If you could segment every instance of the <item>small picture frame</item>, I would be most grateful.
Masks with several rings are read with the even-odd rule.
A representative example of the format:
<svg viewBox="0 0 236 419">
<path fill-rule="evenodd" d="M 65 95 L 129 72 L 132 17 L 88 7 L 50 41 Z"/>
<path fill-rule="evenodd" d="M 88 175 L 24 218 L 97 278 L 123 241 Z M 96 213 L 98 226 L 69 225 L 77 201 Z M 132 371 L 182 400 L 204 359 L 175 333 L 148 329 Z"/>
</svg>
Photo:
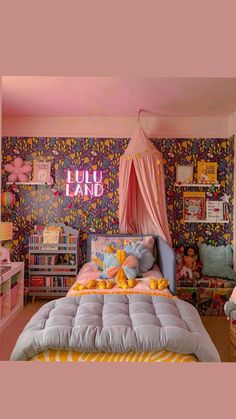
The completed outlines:
<svg viewBox="0 0 236 419">
<path fill-rule="evenodd" d="M 192 221 L 203 220 L 205 219 L 206 211 L 206 207 L 205 192 L 184 192 L 183 195 L 183 207 L 184 221 Z"/>
<path fill-rule="evenodd" d="M 224 209 L 224 205 L 223 201 L 215 201 L 207 200 L 206 203 L 206 218 L 210 221 L 223 221 L 225 218 Z"/>
<path fill-rule="evenodd" d="M 189 184 L 193 183 L 193 166 L 191 165 L 177 165 L 176 170 L 176 183 L 180 185 L 183 184 Z"/>
<path fill-rule="evenodd" d="M 52 183 L 51 172 L 51 162 L 42 161 L 44 162 L 37 161 L 33 161 L 33 182 L 41 182 L 43 183 L 50 184 Z"/>
</svg>

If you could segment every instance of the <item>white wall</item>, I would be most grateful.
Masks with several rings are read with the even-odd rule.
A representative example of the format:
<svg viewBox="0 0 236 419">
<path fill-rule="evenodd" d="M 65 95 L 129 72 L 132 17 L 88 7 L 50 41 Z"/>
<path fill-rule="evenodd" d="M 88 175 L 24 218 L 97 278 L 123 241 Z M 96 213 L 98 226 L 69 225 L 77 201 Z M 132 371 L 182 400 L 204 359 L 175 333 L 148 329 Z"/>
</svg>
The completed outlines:
<svg viewBox="0 0 236 419">
<path fill-rule="evenodd" d="M 100 137 L 130 137 L 134 131 L 137 120 L 137 117 L 46 117 L 4 116 L 3 121 L 3 136 L 79 136 L 83 137 L 87 136 Z M 177 138 L 187 138 L 200 137 L 205 138 L 213 137 L 220 138 L 228 136 L 228 122 L 226 117 L 185 117 L 180 118 L 174 117 L 152 117 L 141 116 L 141 124 L 149 136 Z"/>
</svg>

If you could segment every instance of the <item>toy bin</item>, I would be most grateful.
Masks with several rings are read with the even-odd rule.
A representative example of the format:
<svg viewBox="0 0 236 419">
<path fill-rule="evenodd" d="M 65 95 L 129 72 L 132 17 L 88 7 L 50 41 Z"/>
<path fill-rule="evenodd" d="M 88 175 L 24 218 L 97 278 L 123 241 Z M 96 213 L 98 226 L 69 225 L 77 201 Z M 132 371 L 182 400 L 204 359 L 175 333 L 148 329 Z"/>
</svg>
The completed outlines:
<svg viewBox="0 0 236 419">
<path fill-rule="evenodd" d="M 11 308 L 12 310 L 15 306 L 17 302 L 17 297 L 19 285 L 18 283 L 15 283 L 11 289 Z"/>
</svg>

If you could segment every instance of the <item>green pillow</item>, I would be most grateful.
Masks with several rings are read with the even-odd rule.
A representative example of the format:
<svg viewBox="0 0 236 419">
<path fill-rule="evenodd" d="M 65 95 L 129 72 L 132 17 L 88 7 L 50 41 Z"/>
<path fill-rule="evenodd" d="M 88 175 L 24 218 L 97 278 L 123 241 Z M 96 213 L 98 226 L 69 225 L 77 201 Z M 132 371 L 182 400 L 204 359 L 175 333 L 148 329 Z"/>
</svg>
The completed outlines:
<svg viewBox="0 0 236 419">
<path fill-rule="evenodd" d="M 202 271 L 203 275 L 220 277 L 221 278 L 225 278 L 229 279 L 236 280 L 236 274 L 232 268 L 233 264 L 233 251 L 231 245 L 223 246 L 219 246 L 217 247 L 200 243 L 198 243 L 199 253 L 200 259 L 203 264 L 203 268 Z"/>
</svg>

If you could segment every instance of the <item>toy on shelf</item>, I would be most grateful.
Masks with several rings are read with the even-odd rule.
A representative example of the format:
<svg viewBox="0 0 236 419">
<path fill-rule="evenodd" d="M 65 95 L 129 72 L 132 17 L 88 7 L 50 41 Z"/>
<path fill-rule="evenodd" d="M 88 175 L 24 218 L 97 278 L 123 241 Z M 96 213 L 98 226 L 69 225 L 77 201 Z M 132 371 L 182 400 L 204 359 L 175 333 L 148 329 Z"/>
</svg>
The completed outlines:
<svg viewBox="0 0 236 419">
<path fill-rule="evenodd" d="M 16 201 L 15 196 L 12 192 L 8 191 L 4 191 L 6 192 L 2 192 L 1 197 L 1 203 L 4 208 L 6 208 L 14 206 Z"/>
<path fill-rule="evenodd" d="M 198 260 L 198 254 L 196 249 L 195 246 L 189 246 L 185 247 L 181 247 L 177 249 L 176 248 L 177 270 L 177 280 L 184 279 L 199 279 L 201 276 L 202 263 Z"/>
<path fill-rule="evenodd" d="M 28 182 L 29 178 L 28 174 L 30 174 L 32 170 L 32 166 L 31 165 L 24 162 L 21 157 L 16 157 L 14 161 L 12 163 L 8 163 L 4 165 L 4 168 L 6 172 L 11 173 L 8 177 L 8 181 L 11 182 L 17 182 L 15 181 L 24 182 Z"/>
</svg>

